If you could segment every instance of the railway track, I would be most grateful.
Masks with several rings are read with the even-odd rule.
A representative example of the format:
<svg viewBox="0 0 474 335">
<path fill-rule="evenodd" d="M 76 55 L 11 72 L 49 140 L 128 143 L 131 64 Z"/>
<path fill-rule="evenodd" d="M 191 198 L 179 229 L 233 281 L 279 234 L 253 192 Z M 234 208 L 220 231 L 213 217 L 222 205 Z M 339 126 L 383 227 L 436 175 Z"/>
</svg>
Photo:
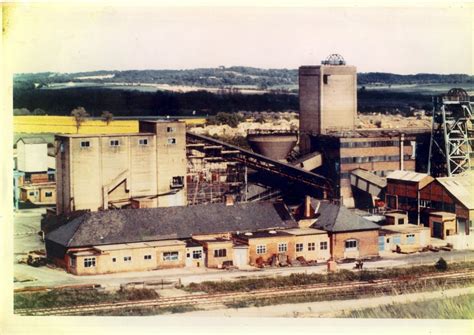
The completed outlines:
<svg viewBox="0 0 474 335">
<path fill-rule="evenodd" d="M 128 301 L 120 302 L 91 304 L 87 305 L 45 308 L 23 309 L 16 309 L 14 313 L 22 315 L 36 315 L 40 316 L 55 315 L 72 315 L 94 313 L 92 312 L 136 308 L 161 308 L 188 305 L 197 306 L 222 305 L 222 304 L 255 299 L 274 298 L 292 296 L 301 296 L 309 294 L 325 294 L 332 291 L 334 293 L 333 297 L 336 298 L 340 295 L 349 298 L 354 297 L 369 292 L 375 292 L 384 293 L 393 292 L 394 289 L 404 289 L 409 285 L 411 286 L 425 282 L 445 279 L 445 283 L 459 284 L 464 283 L 472 283 L 474 279 L 474 271 L 462 271 L 462 272 L 435 274 L 412 277 L 366 281 L 333 283 L 322 283 L 297 286 L 263 289 L 245 292 L 238 292 L 207 294 L 192 294 L 176 297 L 161 298 L 149 300 Z"/>
</svg>

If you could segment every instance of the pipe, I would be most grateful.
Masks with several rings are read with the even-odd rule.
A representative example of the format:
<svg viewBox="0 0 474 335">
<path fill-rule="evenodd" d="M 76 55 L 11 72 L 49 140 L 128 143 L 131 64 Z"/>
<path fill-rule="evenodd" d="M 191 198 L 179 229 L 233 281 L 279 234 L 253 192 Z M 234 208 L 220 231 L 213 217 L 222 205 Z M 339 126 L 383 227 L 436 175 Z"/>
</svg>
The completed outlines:
<svg viewBox="0 0 474 335">
<path fill-rule="evenodd" d="M 400 170 L 404 170 L 404 137 L 404 133 L 400 134 Z"/>
</svg>

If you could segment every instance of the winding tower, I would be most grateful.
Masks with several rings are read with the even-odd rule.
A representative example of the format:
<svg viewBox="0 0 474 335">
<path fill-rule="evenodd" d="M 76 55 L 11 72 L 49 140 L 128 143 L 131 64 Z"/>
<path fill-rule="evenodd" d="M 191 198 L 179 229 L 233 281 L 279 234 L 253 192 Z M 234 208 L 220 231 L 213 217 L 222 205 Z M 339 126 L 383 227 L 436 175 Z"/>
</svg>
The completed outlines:
<svg viewBox="0 0 474 335">
<path fill-rule="evenodd" d="M 473 150 L 474 135 L 472 125 L 474 118 L 472 106 L 469 95 L 464 89 L 458 88 L 452 88 L 446 95 L 438 96 L 433 99 L 433 113 L 431 138 L 429 151 L 428 172 L 434 177 L 452 176 L 458 174 L 468 171 L 472 168 L 471 157 Z"/>
</svg>

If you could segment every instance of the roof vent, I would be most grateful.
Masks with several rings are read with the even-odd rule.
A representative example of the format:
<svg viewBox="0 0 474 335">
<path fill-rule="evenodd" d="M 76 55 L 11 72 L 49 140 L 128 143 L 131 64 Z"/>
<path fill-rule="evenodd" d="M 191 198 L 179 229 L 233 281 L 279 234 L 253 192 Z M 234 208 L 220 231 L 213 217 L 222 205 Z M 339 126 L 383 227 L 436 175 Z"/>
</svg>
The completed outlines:
<svg viewBox="0 0 474 335">
<path fill-rule="evenodd" d="M 254 235 L 250 232 L 246 232 L 245 235 L 247 236 L 251 236 Z"/>
<path fill-rule="evenodd" d="M 278 233 L 274 230 L 271 230 L 267 233 L 271 234 L 275 234 Z"/>
</svg>

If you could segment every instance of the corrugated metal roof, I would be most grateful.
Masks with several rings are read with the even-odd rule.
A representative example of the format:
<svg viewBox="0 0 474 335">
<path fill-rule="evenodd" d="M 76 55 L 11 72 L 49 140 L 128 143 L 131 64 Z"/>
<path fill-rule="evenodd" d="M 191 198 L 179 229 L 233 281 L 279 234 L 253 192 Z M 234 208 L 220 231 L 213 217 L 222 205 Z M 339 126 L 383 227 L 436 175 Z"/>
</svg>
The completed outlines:
<svg viewBox="0 0 474 335">
<path fill-rule="evenodd" d="M 468 209 L 474 209 L 474 173 L 468 171 L 468 173 L 451 177 L 447 177 L 437 178 L 437 179 L 443 187 Z"/>
<path fill-rule="evenodd" d="M 407 181 L 418 182 L 429 176 L 428 174 L 402 170 L 397 170 L 388 174 L 387 179 L 394 179 Z"/>
<path fill-rule="evenodd" d="M 386 187 L 387 183 L 386 179 L 378 176 L 366 170 L 359 168 L 352 170 L 351 173 L 352 174 L 377 186 L 381 188 L 382 188 Z"/>
</svg>

